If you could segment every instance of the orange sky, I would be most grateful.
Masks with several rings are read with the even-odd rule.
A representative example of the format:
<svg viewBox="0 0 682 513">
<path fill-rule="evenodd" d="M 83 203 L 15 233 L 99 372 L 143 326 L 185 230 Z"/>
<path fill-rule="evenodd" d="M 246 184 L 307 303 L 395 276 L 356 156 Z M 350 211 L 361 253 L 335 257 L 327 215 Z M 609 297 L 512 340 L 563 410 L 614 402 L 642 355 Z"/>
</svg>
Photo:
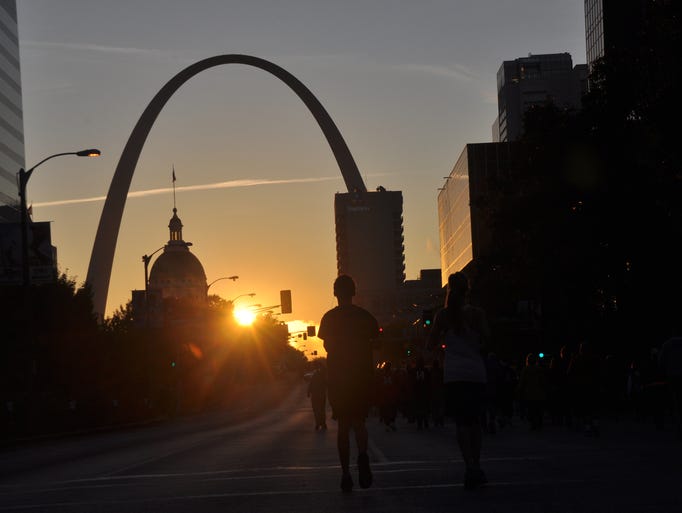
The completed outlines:
<svg viewBox="0 0 682 513">
<path fill-rule="evenodd" d="M 193 62 L 221 53 L 244 53 L 268 59 L 290 71 L 314 93 L 337 123 L 370 191 L 379 186 L 403 191 L 407 278 L 416 279 L 420 269 L 440 267 L 436 194 L 466 143 L 491 141 L 491 126 L 496 114 L 496 73 L 501 61 L 533 53 L 572 52 L 574 63 L 585 62 L 583 3 L 560 0 L 479 1 L 400 4 L 384 0 L 354 3 L 295 0 L 288 2 L 227 2 L 156 0 L 107 2 L 23 0 L 18 5 L 27 168 L 53 153 L 95 147 L 103 150 L 100 159 L 59 158 L 46 163 L 33 175 L 27 191 L 36 221 L 50 221 L 61 270 L 84 280 L 103 201 L 64 202 L 105 197 L 123 146 L 145 106 L 168 79 Z M 223 276 L 240 275 L 239 281 L 218 281 L 210 291 L 227 299 L 255 291 L 254 303 L 278 304 L 280 289 L 292 289 L 294 312 L 283 319 L 317 323 L 326 310 L 336 305 L 331 291 L 336 269 L 333 194 L 346 191 L 338 167 L 317 124 L 298 98 L 282 82 L 260 70 L 236 65 L 205 71 L 183 86 L 161 112 L 146 142 L 132 182 L 118 240 L 106 313 L 129 300 L 131 290 L 144 288 L 142 257 L 167 243 L 172 200 L 171 185 L 171 168 L 176 167 L 178 213 L 184 224 L 183 235 L 203 264 L 209 282 Z"/>
</svg>

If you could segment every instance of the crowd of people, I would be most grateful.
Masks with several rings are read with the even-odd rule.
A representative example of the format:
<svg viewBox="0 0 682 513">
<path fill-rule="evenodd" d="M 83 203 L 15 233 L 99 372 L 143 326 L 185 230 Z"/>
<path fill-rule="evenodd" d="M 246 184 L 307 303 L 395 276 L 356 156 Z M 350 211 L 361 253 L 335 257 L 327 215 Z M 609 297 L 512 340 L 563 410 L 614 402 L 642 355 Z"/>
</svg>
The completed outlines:
<svg viewBox="0 0 682 513">
<path fill-rule="evenodd" d="M 558 355 L 541 357 L 532 352 L 517 364 L 500 359 L 495 353 L 488 353 L 485 360 L 487 378 L 481 411 L 481 426 L 484 432 L 492 434 L 513 424 L 526 424 L 530 430 L 538 430 L 547 424 L 569 427 L 597 437 L 600 433 L 599 419 L 628 419 L 651 423 L 657 430 L 678 417 L 673 378 L 668 375 L 659 351 L 653 350 L 647 359 L 625 361 L 611 355 L 597 356 L 588 343 L 582 343 L 574 354 L 567 346 L 562 347 Z M 370 414 L 380 420 L 387 432 L 396 431 L 398 417 L 419 430 L 445 425 L 445 398 L 443 368 L 438 357 L 428 360 L 421 355 L 397 365 L 384 361 L 376 368 L 371 395 Z M 310 391 L 318 400 L 316 429 L 326 428 L 319 405 L 325 385 L 324 367 L 320 362 L 310 382 Z"/>
<path fill-rule="evenodd" d="M 534 431 L 541 430 L 546 423 L 582 431 L 589 436 L 600 436 L 599 418 L 629 416 L 639 421 L 653 420 L 657 429 L 663 429 L 667 417 L 674 420 L 678 434 L 682 440 L 682 337 L 671 338 L 643 359 L 626 362 L 611 355 L 599 356 L 590 342 L 582 342 L 575 351 L 564 345 L 556 356 L 528 353 L 523 362 L 508 362 L 485 350 L 490 336 L 484 312 L 468 303 L 468 280 L 461 272 L 449 276 L 445 307 L 436 314 L 423 351 L 396 367 L 387 360 L 373 368 L 372 351 L 379 333 L 377 321 L 365 310 L 351 303 L 356 288 L 352 278 L 342 275 L 334 282 L 334 292 L 340 305 L 326 313 L 321 322 L 319 333 L 327 351 L 327 369 L 320 363 L 311 377 L 308 391 L 315 414 L 315 430 L 326 430 L 325 394 L 329 397 L 333 418 L 339 423 L 337 444 L 342 470 L 341 489 L 350 492 L 354 484 L 349 471 L 349 434 L 354 431 L 358 450 L 358 465 L 361 488 L 371 487 L 372 477 L 367 451 L 367 430 L 364 419 L 375 414 L 388 432 L 397 431 L 397 420 L 400 414 L 418 430 L 443 426 L 447 416 L 455 420 L 457 442 L 465 465 L 464 489 L 473 490 L 488 482 L 480 464 L 482 432 L 493 434 L 521 421 Z"/>
</svg>

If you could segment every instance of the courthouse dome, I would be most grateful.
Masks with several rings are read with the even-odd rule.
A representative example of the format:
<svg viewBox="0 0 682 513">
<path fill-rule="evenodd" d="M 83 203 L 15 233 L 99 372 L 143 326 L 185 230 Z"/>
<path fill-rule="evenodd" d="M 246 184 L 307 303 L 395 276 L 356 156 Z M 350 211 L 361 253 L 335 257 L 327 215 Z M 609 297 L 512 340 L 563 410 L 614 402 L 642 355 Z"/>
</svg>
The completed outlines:
<svg viewBox="0 0 682 513">
<path fill-rule="evenodd" d="M 155 283 L 161 284 L 173 281 L 181 283 L 189 283 L 206 285 L 206 277 L 204 269 L 200 261 L 186 246 L 174 245 L 169 244 L 164 248 L 164 252 L 157 258 L 152 267 L 150 275 L 150 284 Z"/>
<path fill-rule="evenodd" d="M 177 209 L 173 208 L 173 216 L 169 222 L 170 238 L 162 253 L 156 260 L 152 266 L 149 278 L 149 289 L 160 291 L 163 298 L 184 298 L 200 300 L 206 298 L 206 276 L 203 266 L 200 261 L 189 249 L 190 243 L 185 242 L 182 238 L 182 223 L 177 214 Z"/>
</svg>

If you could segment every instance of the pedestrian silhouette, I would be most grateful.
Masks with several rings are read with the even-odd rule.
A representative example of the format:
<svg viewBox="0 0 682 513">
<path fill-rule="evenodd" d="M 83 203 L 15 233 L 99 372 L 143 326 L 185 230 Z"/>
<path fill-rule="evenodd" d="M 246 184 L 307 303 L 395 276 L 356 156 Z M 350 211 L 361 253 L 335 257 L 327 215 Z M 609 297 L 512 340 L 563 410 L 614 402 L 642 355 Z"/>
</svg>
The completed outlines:
<svg viewBox="0 0 682 513">
<path fill-rule="evenodd" d="M 519 397 L 523 402 L 526 409 L 527 415 L 531 430 L 537 430 L 542 428 L 545 405 L 547 399 L 548 383 L 546 370 L 540 364 L 534 353 L 529 353 L 526 358 L 525 362 L 525 366 L 521 373 L 519 384 Z"/>
<path fill-rule="evenodd" d="M 424 358 L 421 354 L 417 359 L 415 367 L 410 369 L 409 376 L 410 383 L 412 390 L 412 409 L 417 425 L 417 429 L 420 430 L 430 427 L 428 421 L 431 405 L 431 379 L 430 370 L 426 368 Z"/>
<path fill-rule="evenodd" d="M 372 345 L 379 333 L 378 321 L 367 311 L 351 302 L 355 292 L 355 284 L 351 277 L 341 274 L 334 282 L 333 290 L 339 305 L 325 313 L 321 321 L 318 335 L 324 342 L 327 358 L 328 395 L 333 414 L 338 423 L 337 444 L 342 471 L 341 489 L 345 492 L 350 492 L 354 485 L 349 471 L 350 452 L 350 429 L 354 431 L 358 452 L 359 485 L 363 488 L 368 488 L 372 483 L 372 476 L 367 449 L 368 443 L 368 435 L 365 421 L 369 411 L 369 399 L 371 394 L 373 379 L 373 362 Z"/>
<path fill-rule="evenodd" d="M 446 388 L 446 410 L 455 418 L 457 439 L 466 466 L 464 482 L 465 489 L 472 490 L 488 481 L 480 466 L 481 436 L 480 414 L 484 398 L 486 383 L 486 369 L 482 354 L 482 346 L 488 330 L 484 312 L 480 309 L 467 304 L 468 280 L 462 272 L 449 275 L 445 307 L 436 314 L 433 328 L 429 335 L 428 347 L 432 349 L 441 344 L 445 345 L 444 364 L 444 381 Z"/>
<path fill-rule="evenodd" d="M 600 374 L 599 361 L 593 353 L 591 344 L 587 342 L 580 343 L 578 352 L 570 363 L 567 375 L 573 401 L 573 410 L 578 420 L 583 423 L 585 435 L 597 437 L 600 433 L 599 429 L 598 414 L 600 383 Z"/>
<path fill-rule="evenodd" d="M 384 363 L 380 371 L 378 383 L 378 396 L 380 420 L 385 426 L 387 432 L 396 430 L 396 421 L 398 406 L 398 401 L 399 389 L 395 373 L 392 368 L 392 363 L 389 361 Z"/>
<path fill-rule="evenodd" d="M 311 377 L 308 388 L 308 397 L 310 398 L 315 420 L 315 430 L 327 430 L 326 417 L 327 382 L 326 371 L 323 365 L 318 361 L 316 364 L 316 368 Z"/>
</svg>

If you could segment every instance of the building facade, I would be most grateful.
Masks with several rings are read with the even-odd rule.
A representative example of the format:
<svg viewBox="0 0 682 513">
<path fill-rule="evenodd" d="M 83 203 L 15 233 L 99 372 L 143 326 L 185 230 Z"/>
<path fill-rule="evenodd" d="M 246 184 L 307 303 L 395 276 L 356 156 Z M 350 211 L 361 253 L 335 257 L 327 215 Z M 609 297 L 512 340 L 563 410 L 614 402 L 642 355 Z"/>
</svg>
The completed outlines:
<svg viewBox="0 0 682 513">
<path fill-rule="evenodd" d="M 524 162 L 522 147 L 517 143 L 481 143 L 466 145 L 438 195 L 438 213 L 442 280 L 445 285 L 448 275 L 463 270 L 473 261 L 492 263 L 496 249 L 495 227 L 490 214 L 496 191 L 500 189 L 500 184 L 511 180 L 520 173 Z"/>
<path fill-rule="evenodd" d="M 571 55 L 567 53 L 534 55 L 503 62 L 497 73 L 498 116 L 493 124 L 492 131 L 493 142 L 508 142 L 518 140 L 523 134 L 524 113 L 533 106 L 546 104 L 548 101 L 560 108 L 580 109 L 582 96 L 587 92 L 587 65 L 573 65 Z"/>
<path fill-rule="evenodd" d="M 625 55 L 629 53 L 628 49 L 640 47 L 643 43 L 642 34 L 646 25 L 651 19 L 655 10 L 660 10 L 671 4 L 676 0 L 585 0 L 584 4 L 585 18 L 585 28 L 587 64 L 591 68 L 596 60 L 617 50 Z"/>
<path fill-rule="evenodd" d="M 397 292 L 405 280 L 405 264 L 402 207 L 403 203 L 402 191 L 391 191 L 380 187 L 375 191 L 366 192 L 336 193 L 335 198 L 335 215 L 338 273 L 352 275 L 357 287 L 355 302 L 371 311 L 378 318 L 384 318 L 391 315 L 398 306 Z"/>
<path fill-rule="evenodd" d="M 588 67 L 591 69 L 594 62 L 604 56 L 604 45 L 603 0 L 585 0 L 584 6 L 585 12 L 585 26 L 586 48 L 586 55 Z"/>
<path fill-rule="evenodd" d="M 447 283 L 447 277 L 454 272 L 461 271 L 473 258 L 470 200 L 470 192 L 468 158 L 468 149 L 470 145 L 466 145 L 455 165 L 438 195 L 438 213 L 442 283 Z"/>
<path fill-rule="evenodd" d="M 20 168 L 25 167 L 22 96 L 20 71 L 19 44 L 17 22 L 16 0 L 0 0 L 0 205 L 13 205 L 19 203 L 16 175 Z"/>
</svg>

